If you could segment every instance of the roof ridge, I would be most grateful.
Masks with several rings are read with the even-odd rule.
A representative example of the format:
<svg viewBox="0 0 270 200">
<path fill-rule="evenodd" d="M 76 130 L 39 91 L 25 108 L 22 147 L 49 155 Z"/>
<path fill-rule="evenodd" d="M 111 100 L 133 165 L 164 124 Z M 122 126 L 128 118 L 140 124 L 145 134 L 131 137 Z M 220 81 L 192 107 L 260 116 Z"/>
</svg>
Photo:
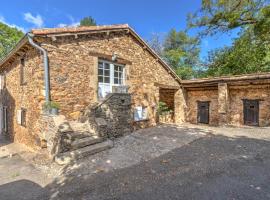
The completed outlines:
<svg viewBox="0 0 270 200">
<path fill-rule="evenodd" d="M 103 30 L 117 29 L 121 29 L 130 28 L 128 24 L 114 24 L 112 25 L 106 25 L 88 26 L 76 26 L 64 27 L 48 28 L 44 28 L 32 29 L 30 32 L 36 35 L 42 35 L 60 33 L 76 32 L 93 31 Z"/>
</svg>

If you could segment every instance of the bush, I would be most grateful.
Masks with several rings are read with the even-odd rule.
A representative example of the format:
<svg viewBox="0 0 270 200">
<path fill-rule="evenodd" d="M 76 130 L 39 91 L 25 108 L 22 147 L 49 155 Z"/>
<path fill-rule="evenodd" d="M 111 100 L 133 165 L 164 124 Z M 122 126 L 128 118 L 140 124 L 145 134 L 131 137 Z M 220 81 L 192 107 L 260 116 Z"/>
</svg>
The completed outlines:
<svg viewBox="0 0 270 200">
<path fill-rule="evenodd" d="M 167 105 L 165 102 L 159 102 L 158 105 L 158 110 L 157 111 L 159 115 L 163 115 L 170 114 L 172 111 Z"/>
<path fill-rule="evenodd" d="M 43 108 L 44 110 L 59 109 L 60 107 L 60 105 L 56 102 L 51 101 L 49 102 L 44 104 Z"/>
</svg>

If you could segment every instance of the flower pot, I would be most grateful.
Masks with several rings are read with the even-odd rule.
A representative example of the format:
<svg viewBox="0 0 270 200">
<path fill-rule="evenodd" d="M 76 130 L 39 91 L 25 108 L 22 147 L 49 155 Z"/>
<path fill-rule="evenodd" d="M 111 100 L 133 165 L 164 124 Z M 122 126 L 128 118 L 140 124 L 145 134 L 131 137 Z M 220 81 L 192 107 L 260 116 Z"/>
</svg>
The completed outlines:
<svg viewBox="0 0 270 200">
<path fill-rule="evenodd" d="M 52 108 L 51 110 L 51 114 L 54 115 L 58 115 L 59 111 L 58 108 Z"/>
</svg>

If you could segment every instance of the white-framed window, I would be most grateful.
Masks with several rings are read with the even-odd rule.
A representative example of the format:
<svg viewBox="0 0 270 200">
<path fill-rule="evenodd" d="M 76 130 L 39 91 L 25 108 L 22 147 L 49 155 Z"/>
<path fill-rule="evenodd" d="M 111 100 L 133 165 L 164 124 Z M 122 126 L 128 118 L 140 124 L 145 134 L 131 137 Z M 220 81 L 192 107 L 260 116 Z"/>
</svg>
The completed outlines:
<svg viewBox="0 0 270 200">
<path fill-rule="evenodd" d="M 98 66 L 98 82 L 101 83 L 110 83 L 110 64 L 108 63 L 103 62 L 99 61 Z"/>
<path fill-rule="evenodd" d="M 113 92 L 113 87 L 117 86 L 121 86 L 125 85 L 125 66 L 111 62 L 102 60 L 99 60 L 98 63 L 98 95 L 99 99 L 101 99 L 105 98 L 108 94 Z"/>
<path fill-rule="evenodd" d="M 124 81 L 124 66 L 116 65 L 114 65 L 114 84 L 121 85 L 123 85 Z"/>
<path fill-rule="evenodd" d="M 8 118 L 7 120 L 8 115 L 8 111 L 7 106 L 3 106 L 3 131 L 6 132 L 8 131 L 8 123 L 7 125 Z"/>
<path fill-rule="evenodd" d="M 148 107 L 139 106 L 135 107 L 134 112 L 134 121 L 139 121 L 146 120 L 148 119 L 148 115 L 147 108 Z"/>
<path fill-rule="evenodd" d="M 26 126 L 26 109 L 22 108 L 18 110 L 17 111 L 17 123 L 22 126 Z"/>
<path fill-rule="evenodd" d="M 0 77 L 0 89 L 3 90 L 5 86 L 5 75 L 1 74 Z"/>
</svg>

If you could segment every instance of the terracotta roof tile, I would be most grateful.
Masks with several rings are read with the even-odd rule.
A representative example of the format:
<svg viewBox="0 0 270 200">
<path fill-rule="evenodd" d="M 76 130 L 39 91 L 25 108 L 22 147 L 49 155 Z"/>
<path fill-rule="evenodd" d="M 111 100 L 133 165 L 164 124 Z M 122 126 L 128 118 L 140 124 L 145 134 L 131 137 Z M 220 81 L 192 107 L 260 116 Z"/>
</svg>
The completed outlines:
<svg viewBox="0 0 270 200">
<path fill-rule="evenodd" d="M 85 32 L 92 31 L 98 31 L 107 30 L 124 29 L 129 28 L 129 25 L 127 24 L 122 24 L 118 25 L 113 25 L 95 26 L 91 26 L 75 27 L 71 27 L 55 28 L 51 28 L 35 29 L 31 30 L 31 34 L 32 33 L 35 35 L 45 35 L 52 34 L 69 33 Z"/>
</svg>

